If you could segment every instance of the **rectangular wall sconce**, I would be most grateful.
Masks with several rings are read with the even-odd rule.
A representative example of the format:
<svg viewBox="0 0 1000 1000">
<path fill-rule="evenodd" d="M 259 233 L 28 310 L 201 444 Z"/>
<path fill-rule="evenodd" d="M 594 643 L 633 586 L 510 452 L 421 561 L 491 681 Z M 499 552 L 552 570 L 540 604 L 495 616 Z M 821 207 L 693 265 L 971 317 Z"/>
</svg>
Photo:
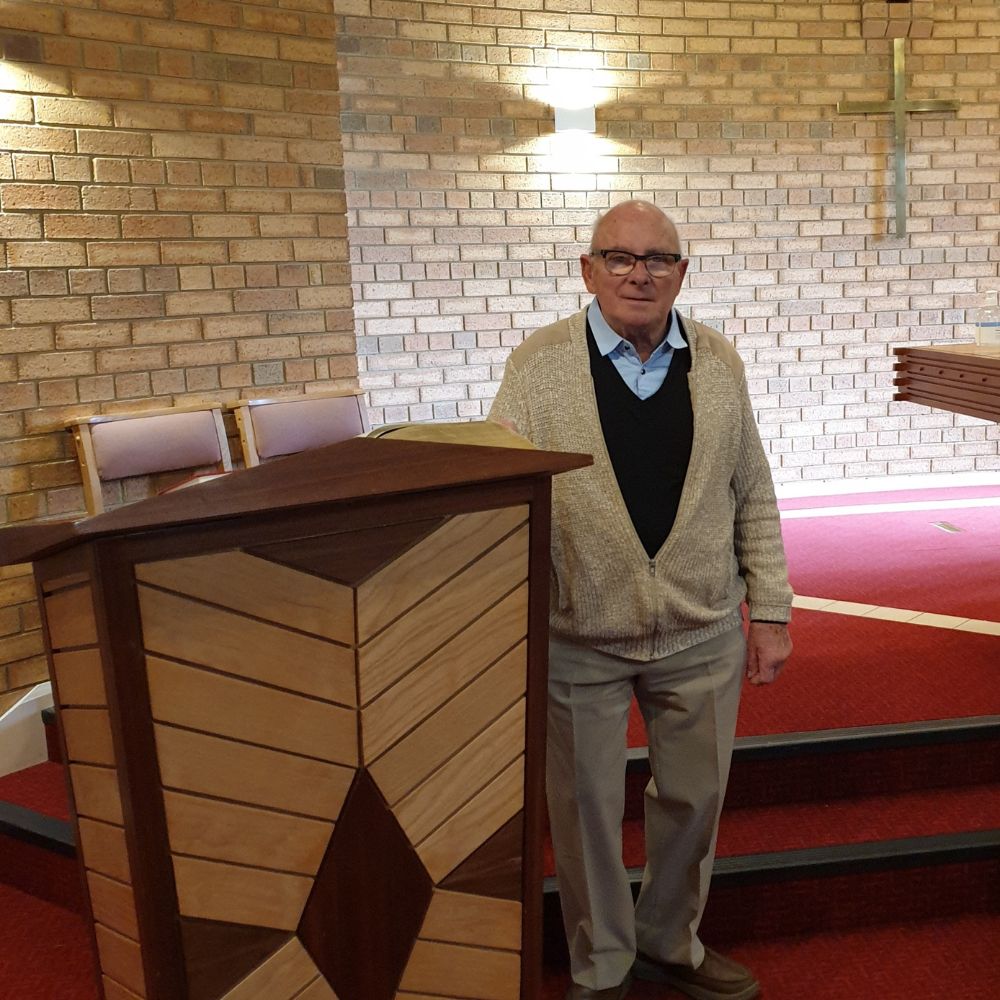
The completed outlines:
<svg viewBox="0 0 1000 1000">
<path fill-rule="evenodd" d="M 555 132 L 578 131 L 593 133 L 596 129 L 595 106 L 587 107 L 555 107 Z"/>
</svg>

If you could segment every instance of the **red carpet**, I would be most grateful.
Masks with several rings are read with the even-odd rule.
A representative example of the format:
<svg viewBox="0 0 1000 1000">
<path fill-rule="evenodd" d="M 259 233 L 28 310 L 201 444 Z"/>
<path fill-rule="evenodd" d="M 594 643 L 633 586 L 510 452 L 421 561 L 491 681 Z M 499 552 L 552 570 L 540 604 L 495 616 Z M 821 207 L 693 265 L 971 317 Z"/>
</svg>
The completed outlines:
<svg viewBox="0 0 1000 1000">
<path fill-rule="evenodd" d="M 774 685 L 760 688 L 744 685 L 737 735 L 754 736 L 1000 714 L 1000 637 L 801 609 L 795 609 L 791 628 L 795 649 L 783 674 Z M 629 727 L 629 746 L 646 746 L 645 731 L 637 709 L 634 705 Z"/>
<path fill-rule="evenodd" d="M 65 772 L 63 765 L 53 762 L 45 762 L 0 778 L 0 802 L 10 802 L 50 817 L 62 820 L 69 820 L 69 812 Z"/>
<path fill-rule="evenodd" d="M 0 994 L 5 998 L 21 1000 L 96 1000 L 98 995 L 88 933 L 83 920 L 78 914 L 0 883 Z"/>
<path fill-rule="evenodd" d="M 794 519 L 782 522 L 792 585 L 796 594 L 995 621 L 1000 619 L 1000 507 L 925 510 Z M 934 526 L 939 521 L 962 529 L 953 533 Z"/>
</svg>

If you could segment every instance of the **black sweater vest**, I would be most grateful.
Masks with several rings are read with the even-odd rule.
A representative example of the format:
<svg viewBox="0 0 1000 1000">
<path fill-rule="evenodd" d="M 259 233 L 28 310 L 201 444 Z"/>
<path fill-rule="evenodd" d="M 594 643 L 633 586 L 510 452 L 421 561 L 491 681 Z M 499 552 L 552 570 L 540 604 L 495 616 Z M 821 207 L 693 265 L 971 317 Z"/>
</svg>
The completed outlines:
<svg viewBox="0 0 1000 1000">
<path fill-rule="evenodd" d="M 687 376 L 691 362 L 689 349 L 675 349 L 667 375 L 661 387 L 649 398 L 641 400 L 626 384 L 609 358 L 600 355 L 588 323 L 587 334 L 591 370 L 603 434 L 620 490 L 637 534 L 650 558 L 654 557 L 669 534 L 675 519 L 690 458 L 693 435 L 693 416 Z"/>
</svg>

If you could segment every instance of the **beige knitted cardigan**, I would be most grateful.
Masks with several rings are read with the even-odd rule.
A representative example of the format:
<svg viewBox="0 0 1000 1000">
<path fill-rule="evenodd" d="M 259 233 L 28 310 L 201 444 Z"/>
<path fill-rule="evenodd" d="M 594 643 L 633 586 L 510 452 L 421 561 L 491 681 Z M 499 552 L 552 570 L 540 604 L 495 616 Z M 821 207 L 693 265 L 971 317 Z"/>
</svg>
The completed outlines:
<svg viewBox="0 0 1000 1000">
<path fill-rule="evenodd" d="M 603 437 L 590 371 L 585 310 L 533 333 L 510 357 L 489 419 L 508 422 L 540 448 L 593 454 L 594 466 L 556 476 L 553 483 L 551 628 L 553 633 L 629 659 L 645 661 L 669 655 L 725 632 L 740 622 L 740 604 L 746 597 L 752 618 L 775 621 L 789 620 L 791 599 L 772 480 L 748 396 L 742 361 L 732 346 L 719 333 L 699 323 L 682 318 L 691 353 L 689 380 L 694 420 L 692 453 L 674 526 L 655 558 L 650 560 L 637 535 L 620 492 Z"/>
</svg>

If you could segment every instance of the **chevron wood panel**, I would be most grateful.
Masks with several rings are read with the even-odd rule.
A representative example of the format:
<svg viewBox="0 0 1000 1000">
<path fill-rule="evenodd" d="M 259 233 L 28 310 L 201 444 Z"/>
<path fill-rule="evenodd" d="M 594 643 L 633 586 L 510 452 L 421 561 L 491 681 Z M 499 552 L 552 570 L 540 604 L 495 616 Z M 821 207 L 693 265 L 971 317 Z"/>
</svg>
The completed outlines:
<svg viewBox="0 0 1000 1000">
<path fill-rule="evenodd" d="M 454 892 L 438 889 L 434 893 L 419 936 L 424 939 L 516 951 L 521 947 L 522 909 L 520 902 Z"/>
<path fill-rule="evenodd" d="M 476 562 L 433 593 L 433 597 L 420 603 L 359 649 L 358 668 L 362 705 L 368 702 L 516 587 L 527 579 L 528 559 L 528 526 L 524 527 L 484 554 Z"/>
<path fill-rule="evenodd" d="M 45 611 L 52 650 L 89 645 L 94 645 L 98 642 L 91 587 L 88 583 L 52 593 L 44 598 Z"/>
<path fill-rule="evenodd" d="M 139 936 L 134 897 L 131 887 L 92 871 L 87 871 L 87 878 L 93 914 L 95 920 L 131 939 L 138 940 Z"/>
<path fill-rule="evenodd" d="M 142 997 L 146 996 L 140 948 L 138 942 L 106 927 L 97 922 L 94 927 L 102 973 Z"/>
<path fill-rule="evenodd" d="M 520 757 L 524 749 L 525 702 L 521 699 L 473 740 L 455 753 L 444 765 L 397 804 L 393 811 L 411 842 L 417 843 L 426 838 L 444 819 L 460 809 L 469 797 L 469 790 L 482 788 L 514 760 Z"/>
<path fill-rule="evenodd" d="M 156 725 L 155 729 L 157 753 L 162 781 L 165 787 L 277 809 L 331 821 L 338 816 L 355 773 L 352 768 L 164 725 Z"/>
<path fill-rule="evenodd" d="M 249 682 L 172 662 L 155 656 L 146 656 L 153 718 L 157 721 L 314 757 L 336 763 L 355 765 L 357 761 L 356 715 L 351 710 Z"/>
<path fill-rule="evenodd" d="M 174 855 L 173 862 L 180 915 L 291 931 L 296 928 L 313 883 L 311 878 Z"/>
<path fill-rule="evenodd" d="M 224 995 L 220 1000 L 287 1000 L 298 999 L 299 993 L 320 976 L 319 971 L 298 939 L 294 938 L 267 959 L 236 986 Z"/>
<path fill-rule="evenodd" d="M 350 648 L 263 622 L 142 585 L 139 589 L 144 647 L 149 653 L 210 667 L 215 670 L 345 705 L 355 705 L 354 654 Z"/>
<path fill-rule="evenodd" d="M 394 803 L 449 760 L 464 745 L 473 739 L 524 694 L 526 683 L 526 642 L 522 641 L 471 683 L 462 689 L 437 712 L 426 719 L 380 759 L 369 765 L 369 771 L 389 803 Z"/>
<path fill-rule="evenodd" d="M 230 551 L 215 554 L 148 563 L 136 566 L 136 579 L 172 591 L 219 605 L 250 616 L 277 623 L 314 635 L 349 644 L 355 641 L 354 592 L 351 588 L 239 551 Z"/>
<path fill-rule="evenodd" d="M 81 816 L 78 821 L 78 831 L 83 858 L 87 869 L 106 875 L 120 882 L 131 882 L 131 877 L 124 830 L 122 826 L 97 821 Z"/>
<path fill-rule="evenodd" d="M 104 683 L 102 662 L 99 648 L 91 648 L 59 652 L 53 654 L 52 659 L 60 706 L 89 706 L 106 705 L 107 699 Z"/>
<path fill-rule="evenodd" d="M 528 587 L 522 585 L 475 621 L 362 710 L 362 735 L 365 761 L 370 764 L 414 726 L 424 720 L 526 635 Z M 506 704 L 524 690 L 523 686 L 512 693 Z M 491 700 L 503 696 L 493 692 L 485 696 Z"/>
<path fill-rule="evenodd" d="M 333 824 L 277 812 L 168 791 L 164 795 L 170 850 L 175 853 L 307 875 L 315 875 L 328 844 Z"/>
<path fill-rule="evenodd" d="M 110 724 L 109 712 L 104 708 L 83 708 L 79 709 L 63 709 L 60 714 L 60 720 L 63 730 L 68 757 L 71 762 L 81 762 L 104 765 L 114 767 L 115 761 Z"/>
<path fill-rule="evenodd" d="M 523 807 L 524 791 L 523 783 L 524 763 L 523 755 L 482 789 L 423 842 L 415 846 L 419 856 L 434 882 L 439 882 L 516 813 Z"/>
<path fill-rule="evenodd" d="M 528 510 L 527 505 L 456 516 L 452 517 L 432 534 L 415 545 L 358 587 L 358 641 L 363 642 L 481 555 L 485 551 L 527 520 Z"/>
<path fill-rule="evenodd" d="M 519 953 L 494 950 L 420 939 L 416 943 L 400 984 L 401 991 L 438 996 L 469 998 L 475 1000 L 519 1000 L 521 967 Z"/>
<path fill-rule="evenodd" d="M 81 764 L 70 764 L 69 769 L 77 812 L 81 815 L 118 825 L 123 825 L 123 814 L 116 773 L 114 769 Z"/>
</svg>

